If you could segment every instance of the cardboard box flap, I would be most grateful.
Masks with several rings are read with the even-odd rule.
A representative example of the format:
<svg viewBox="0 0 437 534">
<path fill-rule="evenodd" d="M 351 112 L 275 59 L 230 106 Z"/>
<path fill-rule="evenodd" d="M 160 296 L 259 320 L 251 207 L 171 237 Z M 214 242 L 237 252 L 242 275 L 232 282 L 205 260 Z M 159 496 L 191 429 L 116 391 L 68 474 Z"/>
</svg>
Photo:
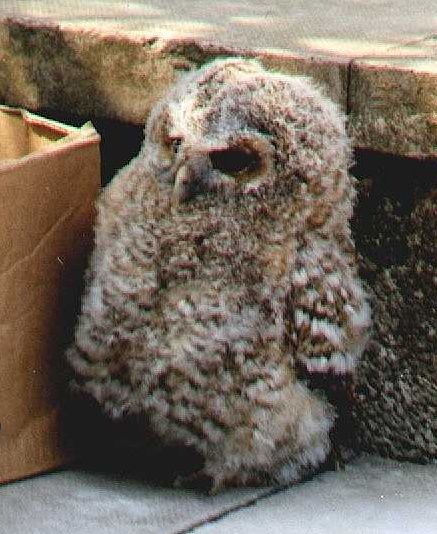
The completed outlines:
<svg viewBox="0 0 437 534">
<path fill-rule="evenodd" d="M 72 142 L 79 139 L 88 140 L 94 138 L 96 142 L 101 138 L 89 121 L 79 128 L 62 124 L 56 121 L 40 117 L 22 109 L 0 105 L 0 130 L 2 134 L 0 138 L 0 165 L 40 152 L 56 150 L 59 143 Z"/>
<path fill-rule="evenodd" d="M 100 186 L 99 136 L 90 123 L 79 129 L 37 117 L 25 111 L 1 106 L 0 113 L 0 279 L 0 483 L 58 467 L 72 458 L 61 429 L 61 405 L 66 393 L 63 352 L 71 337 L 80 300 L 83 273 L 92 243 L 92 230 L 95 213 L 94 205 Z"/>
</svg>

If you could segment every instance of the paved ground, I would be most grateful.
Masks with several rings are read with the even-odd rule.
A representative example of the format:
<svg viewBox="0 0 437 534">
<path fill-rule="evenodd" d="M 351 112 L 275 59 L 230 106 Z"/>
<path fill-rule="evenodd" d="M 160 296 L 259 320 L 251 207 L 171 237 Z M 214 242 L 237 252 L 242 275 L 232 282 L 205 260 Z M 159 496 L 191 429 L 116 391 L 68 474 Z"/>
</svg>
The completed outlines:
<svg viewBox="0 0 437 534">
<path fill-rule="evenodd" d="M 77 470 L 55 473 L 0 487 L 0 533 L 5 534 L 25 533 L 30 534 L 180 534 L 187 532 L 201 534 L 435 534 L 437 527 L 437 465 L 419 466 L 371 457 L 364 457 L 345 467 L 345 471 L 321 474 L 310 481 L 273 494 L 268 490 L 229 490 L 217 496 L 210 497 L 187 491 L 152 487 L 140 481 L 118 476 Z M 261 494 L 269 496 L 256 499 Z"/>
<path fill-rule="evenodd" d="M 326 54 L 347 58 L 368 56 L 386 61 L 390 57 L 395 62 L 402 58 L 413 60 L 417 67 L 427 68 L 435 61 L 437 46 L 437 13 L 434 0 L 417 0 L 413 3 L 409 0 L 336 0 L 327 2 L 323 0 L 277 0 L 273 3 L 262 0 L 244 0 L 237 2 L 225 0 L 158 0 L 127 2 L 120 0 L 60 0 L 56 2 L 49 0 L 1 0 L 0 15 L 30 16 L 53 20 L 68 26 L 79 26 L 110 31 L 122 31 L 137 35 L 155 35 L 162 38 L 190 37 L 221 42 L 228 46 L 261 50 L 283 50 L 289 52 Z"/>
<path fill-rule="evenodd" d="M 437 466 L 416 466 L 368 457 L 347 466 L 345 471 L 337 473 L 326 473 L 309 482 L 289 489 L 269 498 L 260 500 L 256 505 L 228 515 L 220 521 L 206 525 L 194 532 L 198 534 L 329 534 L 434 534 L 437 530 Z"/>
</svg>

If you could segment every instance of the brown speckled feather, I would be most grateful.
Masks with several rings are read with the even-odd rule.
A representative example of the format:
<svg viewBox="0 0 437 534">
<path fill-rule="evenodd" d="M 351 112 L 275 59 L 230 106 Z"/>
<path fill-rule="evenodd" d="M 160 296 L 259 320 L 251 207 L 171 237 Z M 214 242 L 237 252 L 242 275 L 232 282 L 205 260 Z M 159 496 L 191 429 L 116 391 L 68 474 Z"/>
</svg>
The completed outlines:
<svg viewBox="0 0 437 534">
<path fill-rule="evenodd" d="M 348 173 L 350 150 L 341 113 L 305 79 L 265 72 L 257 62 L 238 59 L 219 60 L 187 76 L 153 111 L 146 127 L 146 138 L 139 156 L 120 172 L 100 197 L 95 247 L 74 344 L 68 352 L 68 359 L 75 372 L 75 386 L 93 396 L 114 419 L 131 414 L 146 414 L 152 431 L 166 444 L 178 443 L 192 446 L 206 458 L 203 474 L 211 478 L 215 487 L 231 483 L 290 482 L 323 463 L 330 449 L 329 434 L 334 418 L 332 407 L 297 378 L 296 365 L 305 366 L 308 373 L 351 373 L 363 350 L 369 325 L 369 308 L 357 274 L 349 226 L 355 185 Z"/>
</svg>

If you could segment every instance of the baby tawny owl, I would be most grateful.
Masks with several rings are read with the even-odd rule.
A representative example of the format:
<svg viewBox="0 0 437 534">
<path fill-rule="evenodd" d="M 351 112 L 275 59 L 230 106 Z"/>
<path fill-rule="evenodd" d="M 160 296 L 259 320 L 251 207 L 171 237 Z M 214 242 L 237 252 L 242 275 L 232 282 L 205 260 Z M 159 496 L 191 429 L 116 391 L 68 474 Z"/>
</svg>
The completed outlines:
<svg viewBox="0 0 437 534">
<path fill-rule="evenodd" d="M 356 270 L 349 225 L 354 195 L 353 179 L 349 176 L 350 150 L 342 118 L 335 105 L 320 94 L 307 79 L 266 72 L 256 61 L 237 59 L 218 60 L 185 77 L 153 111 L 146 127 L 146 138 L 140 154 L 116 176 L 99 200 L 95 244 L 74 345 L 68 350 L 68 358 L 76 376 L 75 385 L 92 396 L 113 418 L 142 413 L 151 430 L 164 443 L 192 446 L 206 459 L 202 473 L 216 485 L 293 481 L 323 462 L 330 448 L 329 433 L 335 416 L 330 404 L 300 381 L 298 372 L 342 374 L 352 371 L 364 347 L 369 323 L 369 309 Z"/>
</svg>

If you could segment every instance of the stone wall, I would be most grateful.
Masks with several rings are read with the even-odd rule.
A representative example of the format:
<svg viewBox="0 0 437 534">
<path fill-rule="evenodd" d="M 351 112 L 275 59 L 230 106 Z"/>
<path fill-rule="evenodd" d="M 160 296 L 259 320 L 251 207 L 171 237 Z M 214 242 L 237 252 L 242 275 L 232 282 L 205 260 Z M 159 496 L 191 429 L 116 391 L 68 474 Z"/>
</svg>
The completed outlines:
<svg viewBox="0 0 437 534">
<path fill-rule="evenodd" d="M 143 124 L 152 106 L 177 78 L 179 73 L 200 65 L 218 56 L 241 55 L 258 58 L 268 67 L 284 73 L 309 75 L 321 85 L 329 96 L 338 102 L 348 112 L 350 133 L 354 137 L 356 146 L 412 157 L 433 157 L 437 154 L 437 73 L 432 71 L 412 71 L 409 63 L 386 67 L 365 59 L 348 60 L 337 58 L 298 56 L 284 52 L 254 52 L 193 39 L 162 39 L 121 35 L 100 34 L 94 31 L 62 29 L 54 24 L 10 19 L 0 20 L 0 102 L 23 106 L 32 110 L 48 109 L 60 112 L 70 111 L 88 117 L 108 118 L 136 124 Z"/>
</svg>

